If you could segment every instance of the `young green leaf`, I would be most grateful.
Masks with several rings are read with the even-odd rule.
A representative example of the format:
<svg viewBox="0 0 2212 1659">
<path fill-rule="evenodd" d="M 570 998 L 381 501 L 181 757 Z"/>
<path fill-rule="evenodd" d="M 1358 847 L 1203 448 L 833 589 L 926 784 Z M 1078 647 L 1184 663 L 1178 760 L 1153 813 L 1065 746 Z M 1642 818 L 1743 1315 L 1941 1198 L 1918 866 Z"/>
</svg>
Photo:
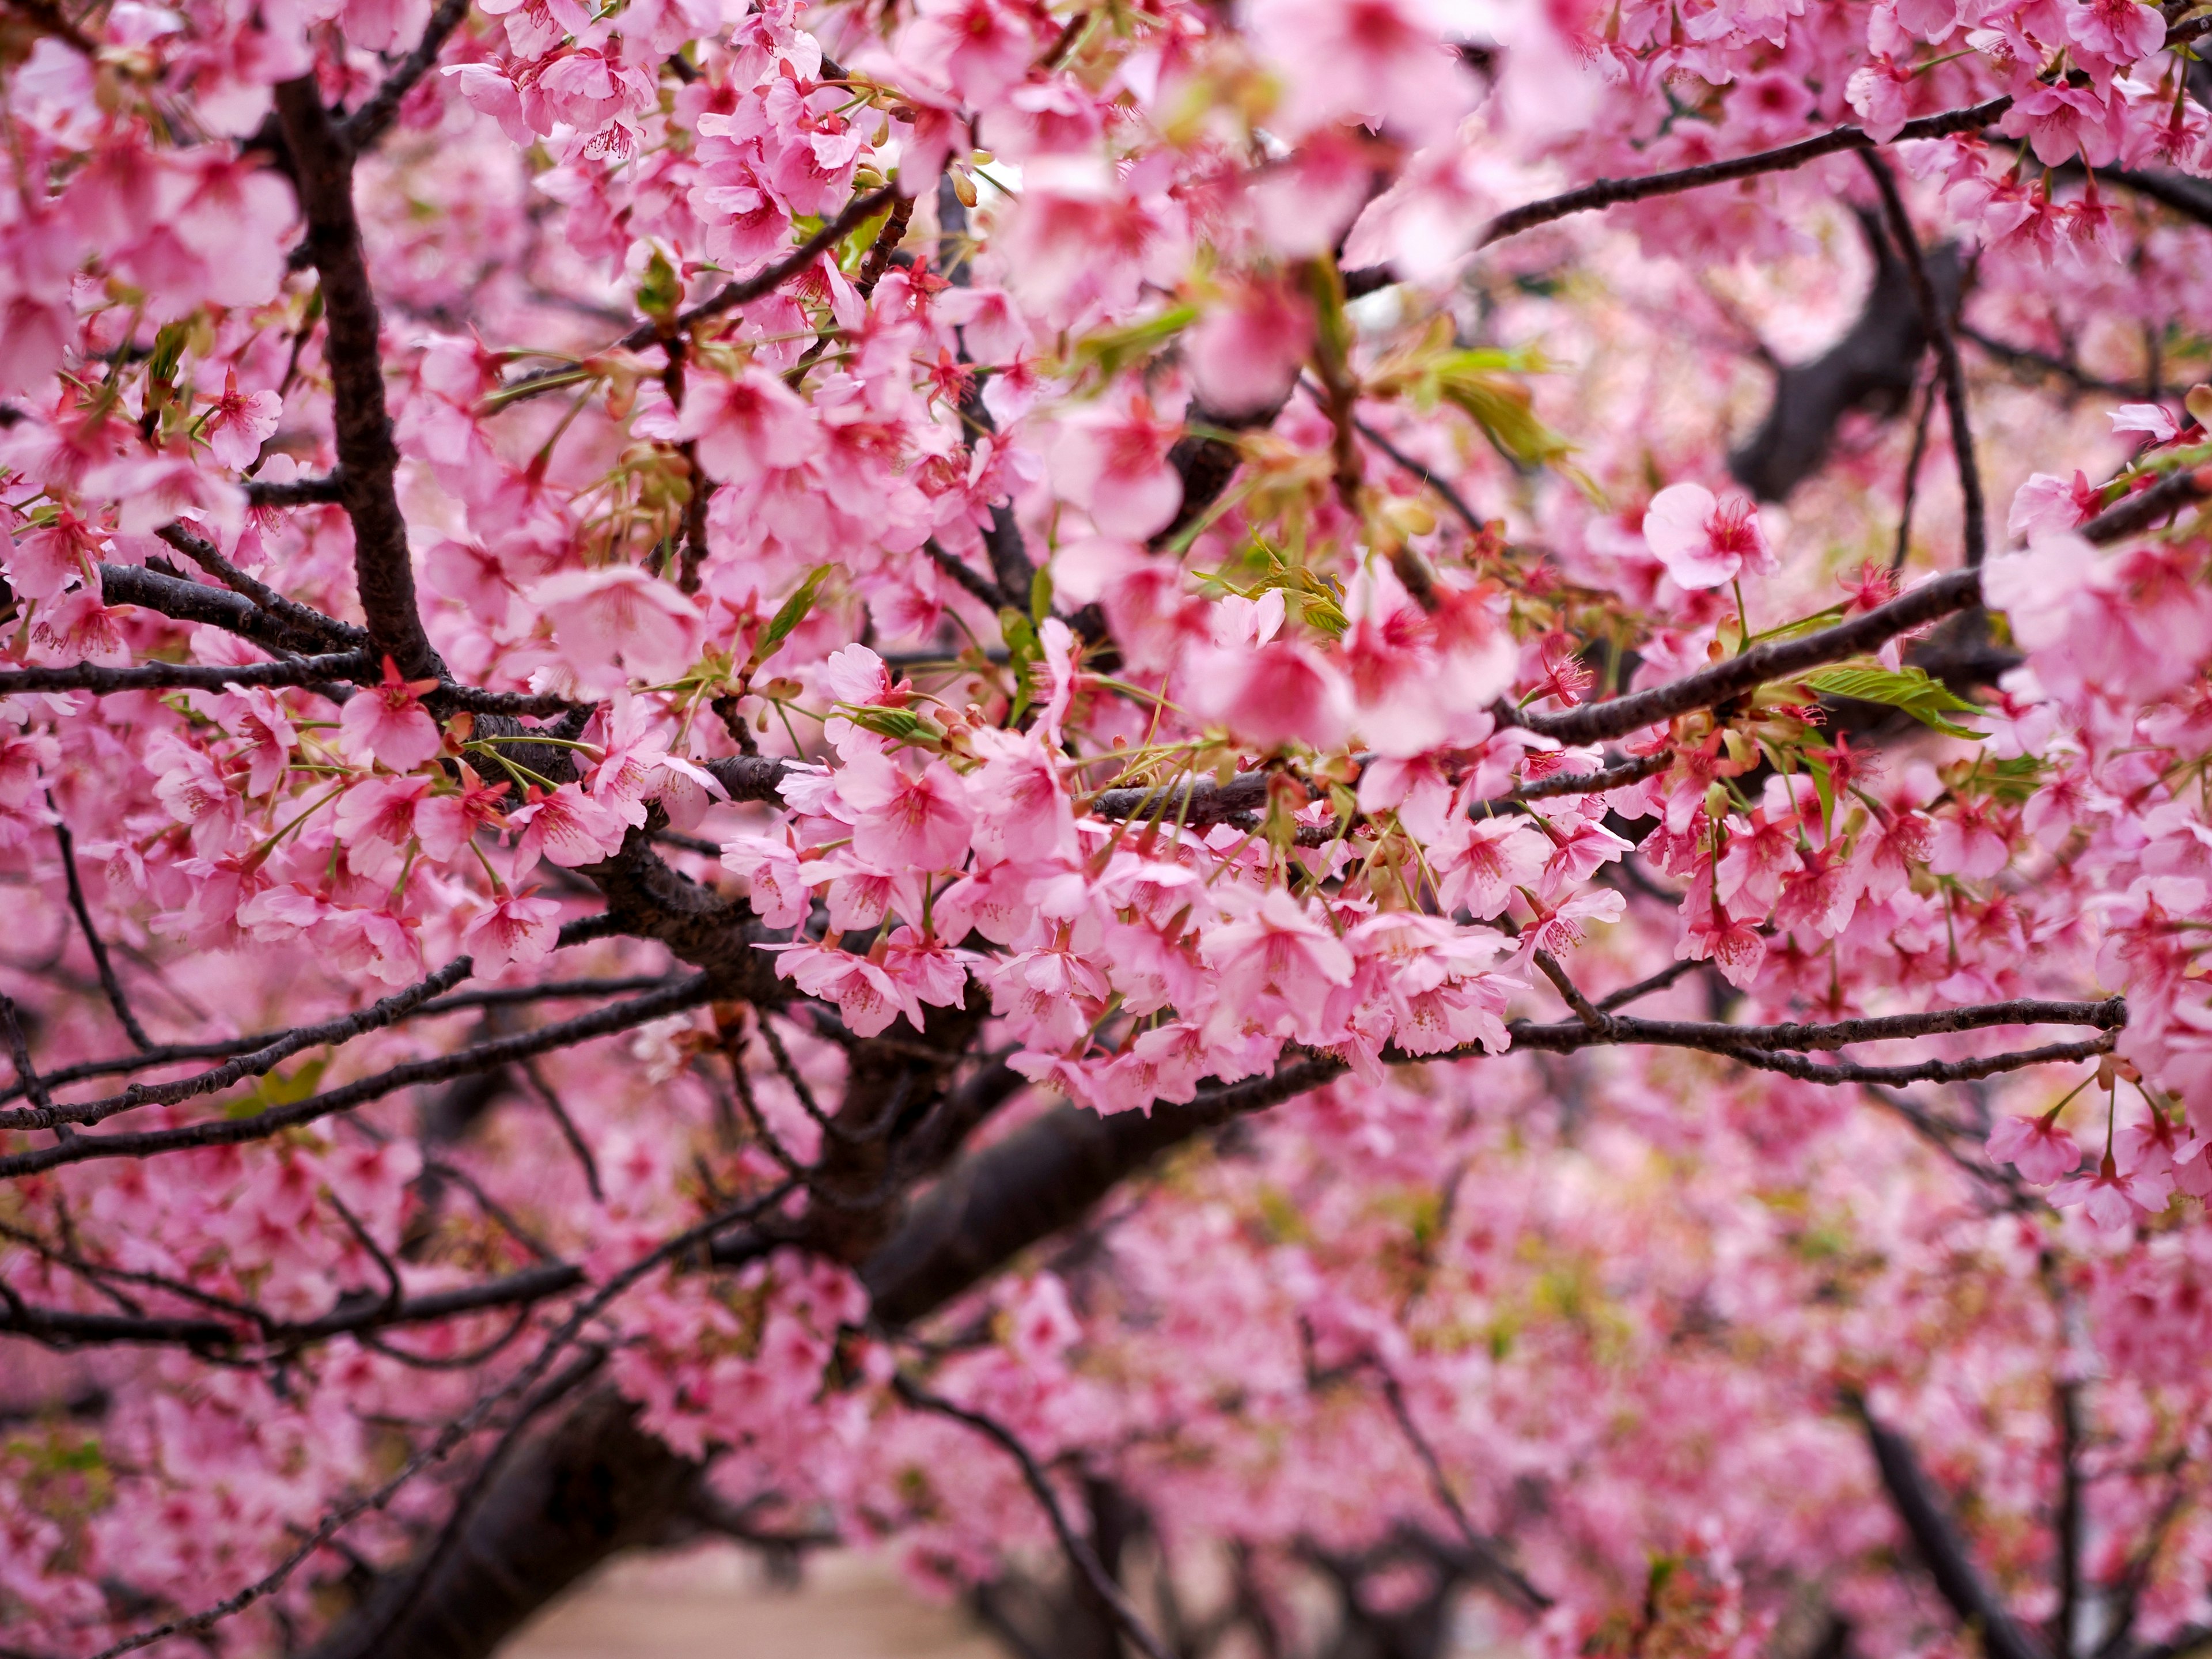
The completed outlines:
<svg viewBox="0 0 2212 1659">
<path fill-rule="evenodd" d="M 1899 708 L 1932 728 L 1949 735 L 1978 740 L 1985 734 L 1944 718 L 1950 713 L 1979 714 L 1980 707 L 1961 697 L 1916 666 L 1893 671 L 1878 667 L 1840 666 L 1823 670 L 1807 678 L 1806 684 L 1818 692 Z"/>
</svg>

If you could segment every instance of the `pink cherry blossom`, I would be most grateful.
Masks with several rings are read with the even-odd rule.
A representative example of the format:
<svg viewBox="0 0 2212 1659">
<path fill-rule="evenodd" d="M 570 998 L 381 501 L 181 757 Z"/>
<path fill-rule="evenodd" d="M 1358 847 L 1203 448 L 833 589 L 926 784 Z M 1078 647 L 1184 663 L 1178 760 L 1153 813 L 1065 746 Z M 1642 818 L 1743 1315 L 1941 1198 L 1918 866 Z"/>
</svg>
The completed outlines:
<svg viewBox="0 0 2212 1659">
<path fill-rule="evenodd" d="M 2014 1116 L 2001 1120 L 1990 1133 L 1986 1146 L 1990 1158 L 2012 1164 L 2026 1181 L 2045 1186 L 2075 1171 L 2081 1165 L 2081 1147 L 2051 1114 L 2038 1118 Z"/>
<path fill-rule="evenodd" d="M 532 896 L 531 890 L 501 895 L 492 905 L 468 923 L 462 934 L 462 945 L 472 954 L 479 974 L 491 975 L 513 964 L 528 965 L 544 960 L 552 951 L 557 932 L 561 906 L 554 900 Z"/>
<path fill-rule="evenodd" d="M 1158 419 L 1148 399 L 1133 395 L 1120 408 L 1101 405 L 1079 410 L 1063 417 L 1050 454 L 1066 497 L 1087 511 L 1095 525 L 1106 535 L 1139 541 L 1163 529 L 1172 520 L 1182 500 L 1182 483 L 1167 458 L 1180 429 L 1176 423 Z"/>
<path fill-rule="evenodd" d="M 444 741 L 439 726 L 422 704 L 421 696 L 436 687 L 434 680 L 406 681 L 391 659 L 386 659 L 381 684 L 364 689 L 347 702 L 340 716 L 340 737 L 349 756 L 362 761 L 373 760 L 399 774 L 411 772 L 440 751 Z"/>
<path fill-rule="evenodd" d="M 855 757 L 839 775 L 838 795 L 853 813 L 853 845 L 860 855 L 885 871 L 957 867 L 969 844 L 975 818 L 961 778 L 941 763 L 931 762 L 912 773 L 885 755 L 864 754 Z"/>
<path fill-rule="evenodd" d="M 1678 483 L 1658 491 L 1645 511 L 1644 531 L 1646 542 L 1679 586 L 1692 591 L 1724 586 L 1747 568 L 1761 574 L 1774 568 L 1774 558 L 1753 505 L 1741 497 L 1718 498 L 1698 484 Z"/>
<path fill-rule="evenodd" d="M 531 597 L 552 623 L 556 641 L 569 663 L 589 680 L 623 679 L 617 668 L 649 682 L 674 678 L 691 665 L 698 652 L 703 622 L 696 606 L 669 585 L 630 565 L 559 574 L 538 583 Z"/>
<path fill-rule="evenodd" d="M 252 465 L 264 442 L 276 431 L 282 414 L 283 404 L 276 393 L 264 390 L 244 395 L 238 391 L 235 371 L 228 373 L 223 393 L 212 403 L 199 428 L 216 459 L 224 466 L 241 471 Z"/>
</svg>

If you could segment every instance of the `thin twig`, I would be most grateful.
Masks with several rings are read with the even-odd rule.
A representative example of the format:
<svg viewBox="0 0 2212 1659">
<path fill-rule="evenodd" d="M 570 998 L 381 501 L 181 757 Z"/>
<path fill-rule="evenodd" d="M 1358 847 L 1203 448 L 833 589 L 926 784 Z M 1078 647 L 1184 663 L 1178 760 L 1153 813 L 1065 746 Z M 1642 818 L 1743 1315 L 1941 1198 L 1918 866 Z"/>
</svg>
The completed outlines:
<svg viewBox="0 0 2212 1659">
<path fill-rule="evenodd" d="M 104 943 L 92 921 L 76 869 L 73 837 L 49 790 L 46 795 L 49 807 L 54 813 L 53 826 L 64 874 L 69 902 L 86 940 L 98 976 L 113 1012 L 132 1042 L 143 1052 L 155 1047 L 134 1012 L 114 969 Z"/>
<path fill-rule="evenodd" d="M 1923 327 L 1937 357 L 1963 501 L 1965 563 L 1969 568 L 1980 566 L 1987 553 L 1986 508 L 1971 428 L 1965 376 L 1950 318 L 1935 289 L 1906 209 L 1887 163 L 1870 149 L 1860 150 L 1860 158 L 1880 192 L 1889 229 L 1906 269 Z"/>
<path fill-rule="evenodd" d="M 894 1390 L 908 1404 L 962 1423 L 992 1441 L 1018 1463 L 1024 1480 L 1043 1510 L 1064 1553 L 1093 1594 L 1103 1604 L 1125 1635 L 1150 1659 L 1175 1659 L 1108 1572 L 1088 1540 L 1072 1527 L 1045 1472 L 1021 1440 L 996 1419 L 930 1393 L 903 1371 L 893 1373 Z"/>
</svg>

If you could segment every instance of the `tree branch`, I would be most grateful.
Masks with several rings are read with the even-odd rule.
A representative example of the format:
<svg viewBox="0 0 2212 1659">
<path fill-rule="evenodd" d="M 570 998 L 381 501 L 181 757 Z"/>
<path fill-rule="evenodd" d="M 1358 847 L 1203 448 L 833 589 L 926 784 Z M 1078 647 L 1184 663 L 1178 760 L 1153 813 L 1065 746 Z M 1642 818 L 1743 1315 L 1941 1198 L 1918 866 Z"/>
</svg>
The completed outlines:
<svg viewBox="0 0 2212 1659">
<path fill-rule="evenodd" d="M 370 282 L 352 195 L 354 147 L 325 108 L 314 74 L 276 87 L 276 109 L 292 158 L 307 234 L 303 246 L 320 279 L 343 504 L 354 527 L 357 592 L 376 653 L 390 656 L 409 678 L 443 678 L 443 666 L 428 641 L 417 608 L 407 530 L 394 484 L 398 456 L 386 404 L 378 307 Z"/>
<path fill-rule="evenodd" d="M 179 522 L 161 526 L 156 532 L 161 540 L 189 558 L 227 587 L 275 618 L 289 634 L 313 641 L 324 647 L 360 652 L 372 643 L 368 632 L 291 600 L 238 568 L 222 555 L 217 548 Z"/>
<path fill-rule="evenodd" d="M 1395 1376 L 1377 1358 L 1370 1361 L 1381 1378 L 1385 1400 L 1402 1434 L 1421 1464 L 1433 1494 L 1452 1520 L 1462 1542 L 1483 1573 L 1502 1586 L 1524 1613 L 1539 1613 L 1555 1606 L 1555 1599 L 1540 1589 L 1507 1559 L 1497 1541 L 1475 1528 L 1451 1485 L 1441 1461 L 1413 1418 L 1403 1390 Z"/>
<path fill-rule="evenodd" d="M 1982 1578 L 1907 1441 L 1875 1419 L 1863 1401 L 1853 1396 L 1847 1402 L 1863 1426 L 1886 1493 L 1938 1589 L 1964 1626 L 1979 1637 L 1989 1659 L 2048 1659 L 2043 1650 L 2015 1622 Z"/>
<path fill-rule="evenodd" d="M 346 693 L 356 675 L 372 672 L 370 660 L 359 653 L 346 653 L 237 665 L 151 663 L 124 667 L 106 667 L 93 664 L 0 669 L 0 696 L 19 693 L 82 691 L 100 695 L 140 690 L 198 690 L 219 691 L 229 686 L 301 687 L 325 695 Z"/>
<path fill-rule="evenodd" d="M 64 872 L 70 905 L 86 940 L 98 976 L 113 1013 L 132 1042 L 143 1052 L 154 1047 L 134 1012 L 114 969 L 104 943 L 92 921 L 76 869 L 74 839 L 49 790 L 46 796 L 48 806 L 55 814 L 53 826 Z"/>
<path fill-rule="evenodd" d="M 161 1130 L 103 1134 L 78 1134 L 54 1146 L 0 1158 L 0 1179 L 10 1179 L 88 1159 L 125 1157 L 148 1158 L 180 1150 L 245 1144 L 421 1084 L 438 1082 L 623 1030 L 708 1001 L 712 994 L 706 975 L 698 975 L 664 990 L 518 1036 L 481 1044 L 448 1054 L 408 1062 L 292 1103 L 269 1108 L 245 1119 L 218 1119 Z"/>
<path fill-rule="evenodd" d="M 1824 157 L 1851 150 L 1870 151 L 1882 147 L 1860 127 L 1846 125 L 1796 143 L 1735 158 L 1625 180 L 1598 179 L 1587 185 L 1502 213 L 1486 225 L 1477 246 L 1482 246 L 1573 215 L 1802 167 Z M 2012 105 L 2011 96 L 2006 94 L 1972 106 L 1908 120 L 1890 143 L 1978 131 L 1998 119 Z"/>
<path fill-rule="evenodd" d="M 994 1419 L 932 1394 L 901 1370 L 892 1377 L 895 1392 L 909 1405 L 956 1420 L 985 1436 L 1018 1462 L 1026 1484 L 1045 1512 L 1061 1549 L 1092 1594 L 1110 1614 L 1115 1623 L 1149 1659 L 1175 1659 L 1105 1569 L 1088 1540 L 1073 1528 L 1043 1469 L 1018 1437 Z"/>
<path fill-rule="evenodd" d="M 813 262 L 884 205 L 896 193 L 896 185 L 887 185 L 854 198 L 842 211 L 787 255 L 747 278 L 730 282 L 709 297 L 680 313 L 672 325 L 683 331 L 770 293 L 811 265 Z M 527 374 L 490 395 L 500 407 L 575 382 L 578 371 L 566 366 Z M 639 350 L 659 342 L 663 325 L 650 320 L 638 324 L 602 351 Z"/>
<path fill-rule="evenodd" d="M 342 471 L 320 476 L 283 482 L 248 479 L 244 486 L 249 506 L 258 508 L 277 508 L 319 504 L 337 504 L 343 501 L 344 486 Z"/>
<path fill-rule="evenodd" d="M 337 125 L 337 135 L 349 153 L 356 157 L 374 148 L 393 123 L 406 96 L 434 64 L 446 41 L 466 16 L 471 0 L 442 0 L 426 25 L 422 40 L 362 106 Z"/>
<path fill-rule="evenodd" d="M 1936 355 L 1945 397 L 1963 501 L 1965 565 L 1978 568 L 1987 553 L 1986 508 L 1973 445 L 1963 369 L 1947 308 L 1932 282 L 1910 218 L 1890 169 L 1881 157 L 1867 149 L 1860 155 L 1881 196 L 1887 223 L 1908 275 L 1923 325 Z"/>
</svg>

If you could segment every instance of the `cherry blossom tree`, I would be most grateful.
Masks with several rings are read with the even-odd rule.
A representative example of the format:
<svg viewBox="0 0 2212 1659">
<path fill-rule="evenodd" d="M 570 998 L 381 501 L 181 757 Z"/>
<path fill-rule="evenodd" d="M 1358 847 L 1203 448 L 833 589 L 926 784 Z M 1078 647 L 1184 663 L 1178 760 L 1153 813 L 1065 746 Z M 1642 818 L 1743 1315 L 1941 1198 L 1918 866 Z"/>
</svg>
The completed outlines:
<svg viewBox="0 0 2212 1659">
<path fill-rule="evenodd" d="M 1468 1620 L 1516 1652 L 2172 1659 L 2212 1644 L 2212 1006 L 2200 954 L 2212 939 L 2212 386 L 2210 8 L 2136 0 L 0 0 L 1 871 L 15 896 L 0 987 L 0 1652 L 479 1656 L 610 1556 L 723 1537 L 774 1552 L 882 1544 L 1026 1653 L 1431 1656 Z"/>
</svg>

